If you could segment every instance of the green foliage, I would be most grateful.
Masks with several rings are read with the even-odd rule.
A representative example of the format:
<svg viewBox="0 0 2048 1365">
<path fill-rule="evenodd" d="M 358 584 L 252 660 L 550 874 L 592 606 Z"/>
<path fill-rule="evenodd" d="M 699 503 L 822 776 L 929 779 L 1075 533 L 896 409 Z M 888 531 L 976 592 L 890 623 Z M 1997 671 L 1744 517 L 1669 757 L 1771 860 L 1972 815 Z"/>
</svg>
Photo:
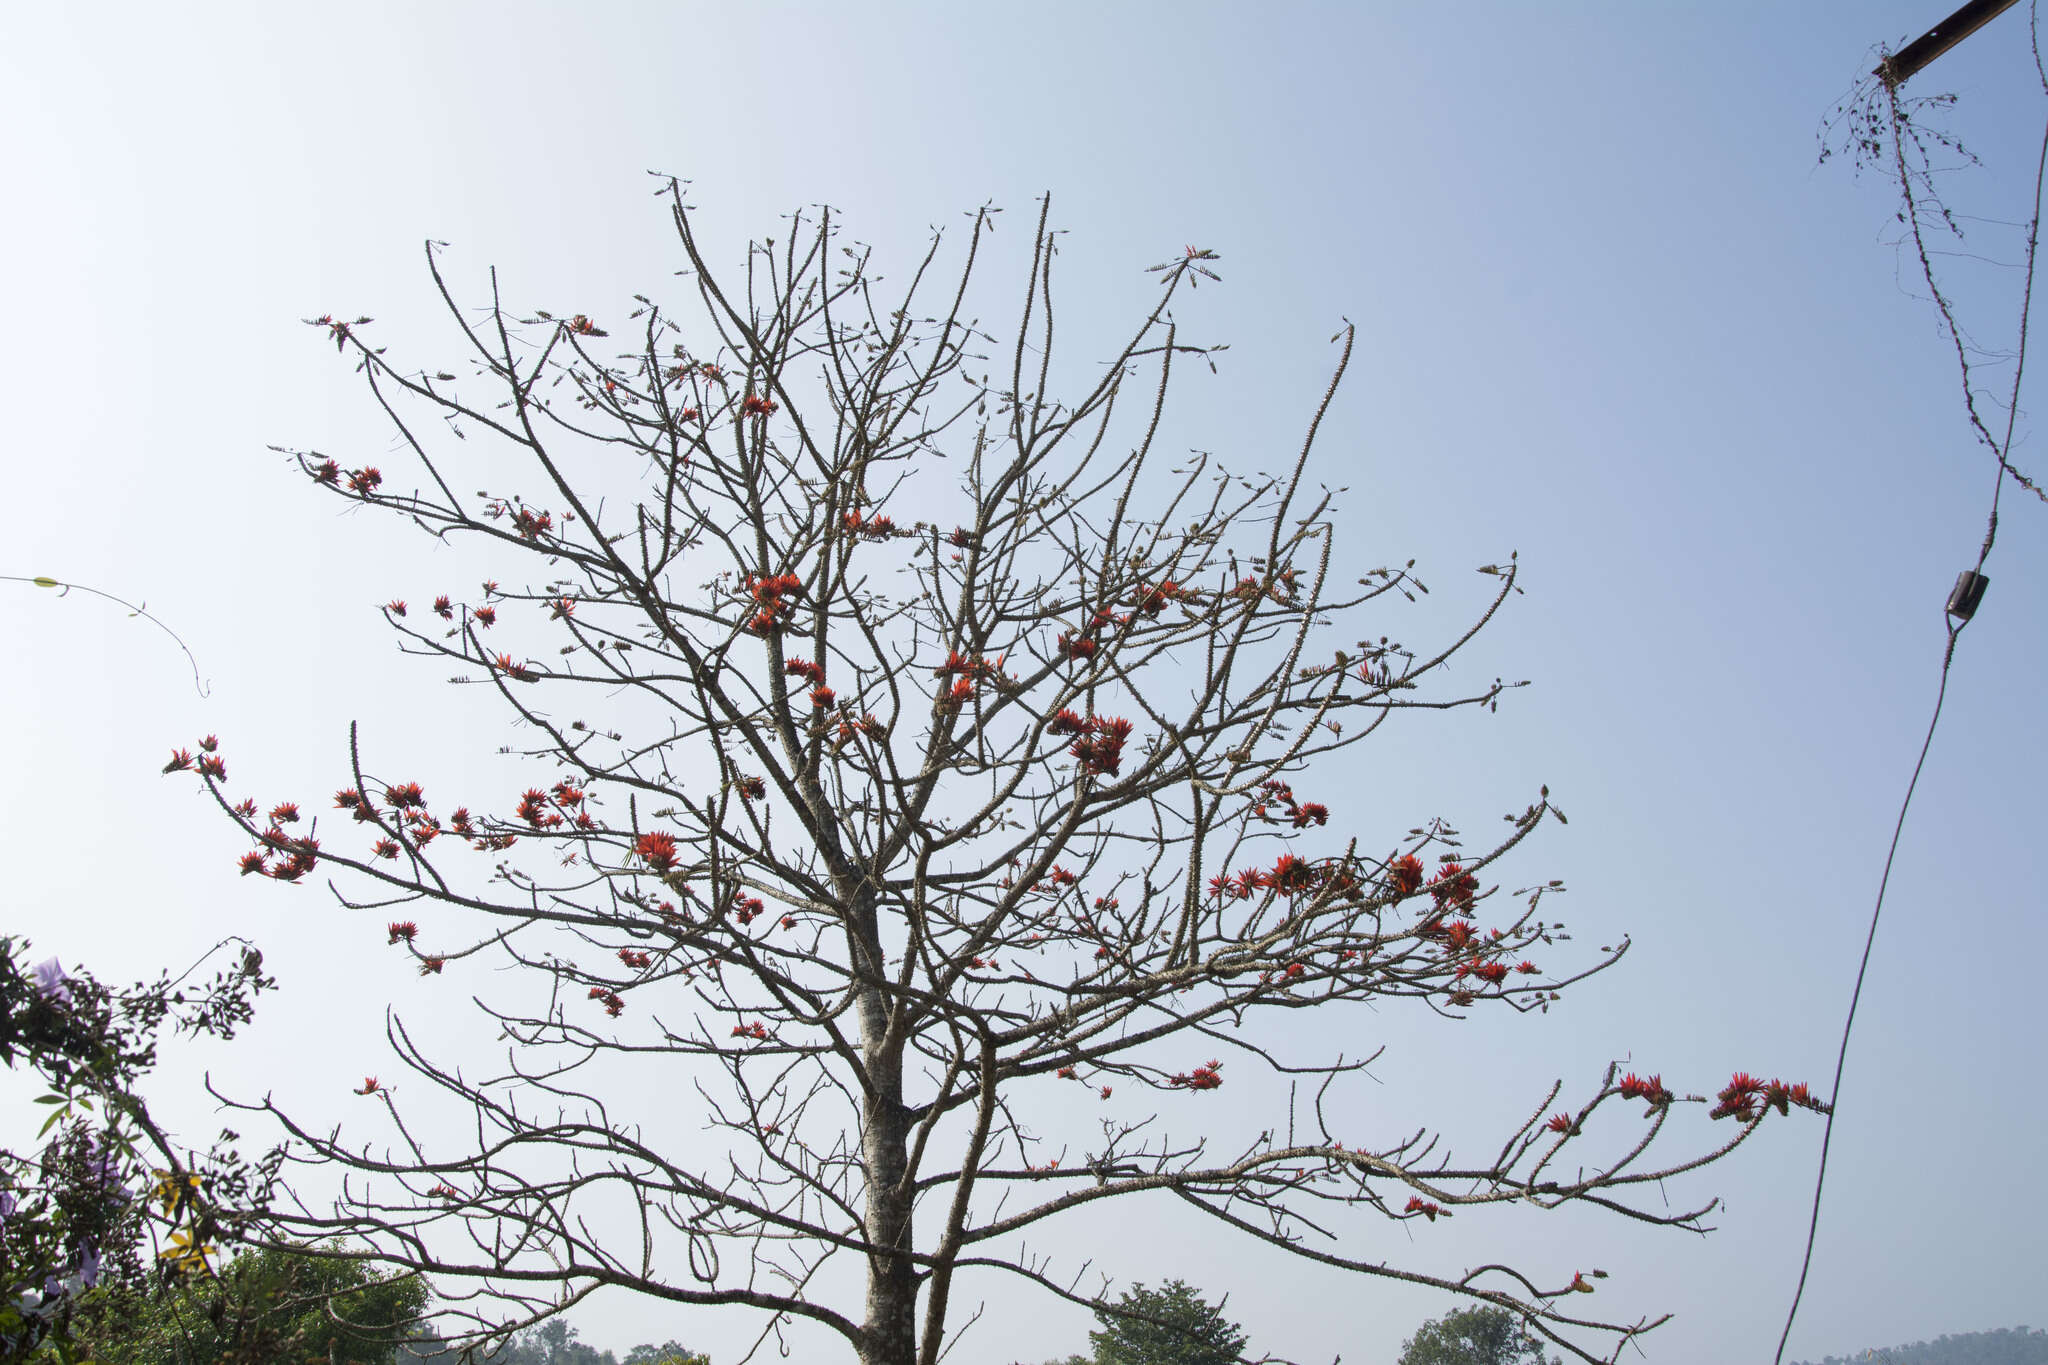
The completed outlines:
<svg viewBox="0 0 2048 1365">
<path fill-rule="evenodd" d="M 1862 1352 L 1848 1356 L 1828 1356 L 1817 1365 L 2048 1365 L 2048 1331 L 2021 1327 L 1943 1336 L 1934 1340 Z"/>
<path fill-rule="evenodd" d="M 218 1233 L 216 1198 L 245 1195 L 250 1173 L 236 1170 L 213 1176 L 197 1174 L 152 1119 L 136 1087 L 155 1064 L 157 1036 L 167 1022 L 180 1032 L 229 1038 L 250 1018 L 254 996 L 274 986 L 253 947 L 206 985 L 187 986 L 193 972 L 117 991 L 51 958 L 29 968 L 27 941 L 0 935 L 0 1066 L 34 1072 L 46 1087 L 40 1151 L 28 1156 L 0 1149 L 0 1360 L 82 1360 L 72 1321 L 85 1298 L 105 1288 L 143 1283 L 140 1246 L 145 1225 L 162 1234 L 168 1248 L 160 1259 L 173 1274 L 205 1270 L 210 1239 Z M 150 1190 L 155 1208 L 137 1195 Z"/>
<path fill-rule="evenodd" d="M 1088 1334 L 1094 1350 L 1094 1365 L 1231 1365 L 1238 1360 L 1246 1342 L 1245 1334 L 1222 1316 L 1221 1305 L 1209 1305 L 1189 1286 L 1180 1280 L 1169 1280 L 1157 1290 L 1148 1290 L 1141 1282 L 1124 1293 L 1112 1310 L 1104 1307 L 1096 1312 L 1103 1329 Z"/>
<path fill-rule="evenodd" d="M 272 1362 L 314 1360 L 363 1365 L 398 1365 L 402 1343 L 415 1337 L 429 1297 L 425 1283 L 415 1276 L 379 1276 L 359 1261 L 267 1248 L 237 1256 L 213 1280 L 177 1280 L 150 1288 L 115 1286 L 94 1292 L 80 1306 L 74 1328 L 98 1365 L 268 1365 Z"/>
<path fill-rule="evenodd" d="M 1541 1340 L 1528 1331 L 1521 1320 L 1508 1310 L 1488 1305 L 1478 1305 L 1453 1311 L 1422 1326 L 1405 1344 L 1397 1365 L 1544 1365 Z"/>
<path fill-rule="evenodd" d="M 710 1365 L 710 1356 L 691 1351 L 672 1339 L 658 1346 L 644 1343 L 631 1348 L 622 1361 L 611 1351 L 599 1349 L 577 1340 L 577 1328 L 557 1317 L 515 1337 L 487 1360 L 486 1365 Z"/>
</svg>

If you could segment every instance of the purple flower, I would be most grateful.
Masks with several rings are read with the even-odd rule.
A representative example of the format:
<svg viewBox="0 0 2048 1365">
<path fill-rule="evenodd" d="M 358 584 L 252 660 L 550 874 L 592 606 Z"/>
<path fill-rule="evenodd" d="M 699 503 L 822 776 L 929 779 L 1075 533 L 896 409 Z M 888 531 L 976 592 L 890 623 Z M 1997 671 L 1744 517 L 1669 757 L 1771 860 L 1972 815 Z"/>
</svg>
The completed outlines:
<svg viewBox="0 0 2048 1365">
<path fill-rule="evenodd" d="M 39 964 L 33 969 L 38 991 L 47 999 L 60 1004 L 71 1004 L 71 995 L 68 984 L 69 979 L 64 972 L 58 959 L 53 957 Z"/>
<path fill-rule="evenodd" d="M 100 1275 L 101 1257 L 99 1250 L 88 1242 L 83 1246 L 80 1261 L 79 1278 L 83 1287 L 87 1289 L 93 1288 L 97 1283 Z"/>
</svg>

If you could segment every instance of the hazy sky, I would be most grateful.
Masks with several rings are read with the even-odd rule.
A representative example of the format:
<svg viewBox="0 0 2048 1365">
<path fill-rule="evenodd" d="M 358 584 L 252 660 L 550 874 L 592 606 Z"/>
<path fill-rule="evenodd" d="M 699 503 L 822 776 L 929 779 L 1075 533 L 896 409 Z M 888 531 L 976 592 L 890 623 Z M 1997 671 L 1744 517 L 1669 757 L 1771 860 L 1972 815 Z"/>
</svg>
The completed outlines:
<svg viewBox="0 0 2048 1365">
<path fill-rule="evenodd" d="M 1347 486 L 1344 552 L 1363 568 L 1415 558 L 1432 596 L 1388 615 L 1388 632 L 1428 640 L 1460 624 L 1493 582 L 1471 571 L 1519 550 L 1526 589 L 1452 676 L 1531 678 L 1498 712 L 1416 719 L 1327 779 L 1368 847 L 1436 814 L 1482 832 L 1546 783 L 1570 816 L 1515 856 L 1516 885 L 1562 877 L 1578 951 L 1635 936 L 1631 957 L 1544 1017 L 1451 1024 L 1400 1009 L 1330 1048 L 1388 1045 L 1369 1098 L 1347 1114 L 1363 1143 L 1440 1125 L 1458 1150 L 1491 1150 L 1558 1076 L 1584 1093 L 1611 1058 L 1708 1092 L 1738 1068 L 1826 1085 L 1887 837 L 1936 688 L 1945 593 L 1980 541 L 1992 466 L 1961 420 L 1952 354 L 1899 251 L 1885 178 L 1816 162 L 1818 123 L 1873 58 L 1946 14 L 1950 0 L 1791 5 L 688 5 L 10 6 L 0 23 L 6 419 L 0 456 L 13 502 L 0 573 L 51 575 L 142 598 L 188 640 L 212 689 L 202 701 L 170 641 L 97 600 L 0 584 L 13 779 L 2 786 L 7 928 L 116 980 L 183 963 L 228 932 L 259 939 L 284 987 L 244 1041 L 171 1050 L 156 1091 L 195 1138 L 219 1123 L 195 1094 L 201 1068 L 239 1095 L 272 1088 L 311 1119 L 378 1131 L 348 1089 L 393 1064 L 381 1036 L 386 1002 L 460 1056 L 491 1057 L 465 1010 L 476 981 L 419 980 L 370 922 L 305 889 L 236 878 L 241 839 L 159 768 L 169 748 L 218 731 L 237 792 L 318 803 L 343 782 L 350 719 L 387 766 L 446 790 L 483 771 L 503 736 L 479 698 L 396 653 L 374 604 L 426 593 L 468 559 L 310 493 L 267 444 L 390 461 L 391 436 L 346 367 L 299 318 L 371 313 L 380 339 L 430 369 L 456 358 L 419 250 L 432 236 L 473 301 L 493 263 L 514 306 L 621 318 L 633 292 L 674 295 L 679 258 L 647 170 L 684 175 L 726 260 L 796 207 L 825 201 L 899 269 L 937 226 L 988 200 L 1009 207 L 988 269 L 1018 271 L 1033 197 L 1049 190 L 1064 242 L 1064 341 L 1076 363 L 1110 353 L 1157 280 L 1142 270 L 1189 243 L 1218 250 L 1224 283 L 1180 304 L 1182 326 L 1232 346 L 1216 379 L 1196 379 L 1170 439 L 1250 469 L 1294 447 L 1348 317 L 1361 341 L 1312 474 Z M 1899 858 L 1850 1063 L 1818 1253 L 1794 1357 L 2038 1320 L 2048 1218 L 2041 1014 L 2047 507 L 2013 496 Z M 1644 1346 L 1657 1362 L 1768 1360 L 1796 1275 L 1821 1122 L 1783 1122 L 1669 1199 L 1727 1198 L 1706 1239 L 1581 1213 L 1349 1225 L 1347 1249 L 1437 1270 L 1517 1257 L 1563 1276 L 1600 1265 L 1606 1314 L 1676 1313 Z M 1181 1276 L 1229 1302 L 1257 1350 L 1379 1363 L 1447 1300 L 1306 1267 L 1143 1204 L 1053 1237 L 1046 1248 L 1128 1279 Z M 1916 83 L 1961 94 L 1953 125 L 1985 164 L 1951 182 L 1977 257 L 2010 260 L 2045 106 L 2015 10 Z M 584 1338 L 613 1348 L 671 1335 L 730 1362 L 749 1338 L 746 1318 L 619 1299 L 579 1311 Z M 1038 1360 L 1086 1346 L 1084 1313 L 1005 1294 L 958 1358 Z M 2018 276 L 1956 256 L 1966 323 L 1986 347 L 2008 343 Z M 675 1136 L 698 1141 L 686 1089 L 669 1078 Z M 2018 464 L 2048 473 L 2023 411 Z"/>
</svg>

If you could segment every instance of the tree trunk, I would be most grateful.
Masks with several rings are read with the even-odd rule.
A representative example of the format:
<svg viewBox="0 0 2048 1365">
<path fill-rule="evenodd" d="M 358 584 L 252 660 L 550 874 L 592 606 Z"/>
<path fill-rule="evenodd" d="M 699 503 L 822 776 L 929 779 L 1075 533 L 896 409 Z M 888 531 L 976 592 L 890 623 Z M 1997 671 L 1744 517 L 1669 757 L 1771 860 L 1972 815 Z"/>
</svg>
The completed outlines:
<svg viewBox="0 0 2048 1365">
<path fill-rule="evenodd" d="M 913 1261 L 880 1249 L 914 1250 L 912 1192 L 907 1174 L 910 1116 L 903 1102 L 901 1045 L 887 1038 L 891 1012 L 887 993 L 871 988 L 862 992 L 859 1007 L 863 1051 L 869 1086 L 863 1105 L 862 1151 L 867 1183 L 865 1222 L 868 1241 L 879 1250 L 869 1252 L 862 1365 L 915 1365 L 917 1278 Z M 862 917 L 860 939 L 876 975 L 887 972 L 871 909 Z"/>
</svg>

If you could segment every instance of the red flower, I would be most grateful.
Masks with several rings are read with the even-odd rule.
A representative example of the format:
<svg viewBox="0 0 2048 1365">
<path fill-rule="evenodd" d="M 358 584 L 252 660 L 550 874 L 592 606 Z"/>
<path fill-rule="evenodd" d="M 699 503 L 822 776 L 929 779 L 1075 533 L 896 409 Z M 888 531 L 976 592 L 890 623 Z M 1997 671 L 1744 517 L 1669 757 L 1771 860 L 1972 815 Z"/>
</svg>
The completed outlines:
<svg viewBox="0 0 2048 1365">
<path fill-rule="evenodd" d="M 1496 961 L 1482 964 L 1474 969 L 1477 976 L 1490 983 L 1497 984 L 1503 980 L 1508 973 L 1508 968 L 1502 963 Z"/>
<path fill-rule="evenodd" d="M 1441 866 L 1436 877 L 1430 882 L 1429 889 L 1439 907 L 1467 907 L 1472 903 L 1477 887 L 1477 880 L 1456 862 L 1449 862 Z"/>
<path fill-rule="evenodd" d="M 524 540 L 533 541 L 551 530 L 552 522 L 550 513 L 524 508 L 520 508 L 514 515 L 514 529 Z"/>
<path fill-rule="evenodd" d="M 1411 1196 L 1404 1209 L 1404 1213 L 1420 1213 L 1428 1219 L 1433 1222 L 1442 1211 L 1440 1206 L 1433 1202 L 1423 1200 L 1420 1196 Z"/>
<path fill-rule="evenodd" d="M 188 770 L 192 767 L 193 757 L 189 750 L 175 749 L 169 761 L 164 767 L 162 771 L 167 774 L 177 771 Z"/>
<path fill-rule="evenodd" d="M 622 1013 L 624 1006 L 622 998 L 612 991 L 602 987 L 593 987 L 589 990 L 587 998 L 601 1001 L 608 1015 L 615 1018 Z"/>
<path fill-rule="evenodd" d="M 1662 1086 L 1660 1075 L 1653 1075 L 1646 1080 L 1637 1077 L 1633 1072 L 1623 1078 L 1618 1088 L 1620 1094 L 1625 1098 L 1644 1098 L 1653 1108 L 1670 1103 L 1672 1094 Z"/>
<path fill-rule="evenodd" d="M 833 689 L 827 686 L 820 686 L 813 689 L 810 694 L 810 701 L 812 706 L 817 709 L 827 709 L 832 706 L 836 698 L 836 694 Z"/>
<path fill-rule="evenodd" d="M 1575 1130 L 1575 1125 L 1571 1116 L 1566 1113 L 1559 1113 L 1551 1118 L 1544 1127 L 1549 1131 L 1565 1135 L 1571 1135 Z"/>
<path fill-rule="evenodd" d="M 388 924 L 388 945 L 394 945 L 402 941 L 409 943 L 413 941 L 418 931 L 417 925 L 411 921 L 401 921 Z"/>
<path fill-rule="evenodd" d="M 440 974 L 445 964 L 445 959 L 437 956 L 429 956 L 422 959 L 420 970 L 420 975 Z"/>
<path fill-rule="evenodd" d="M 401 599 L 394 599 L 386 604 L 386 609 L 392 614 L 403 618 L 407 613 L 406 603 Z"/>
<path fill-rule="evenodd" d="M 337 482 L 340 472 L 337 462 L 331 459 L 325 459 L 314 470 L 313 476 L 317 482 L 332 485 Z"/>
<path fill-rule="evenodd" d="M 686 407 L 681 411 L 680 418 L 684 421 L 697 421 L 700 415 L 698 409 L 691 407 Z"/>
<path fill-rule="evenodd" d="M 775 411 L 776 405 L 772 400 L 756 395 L 749 395 L 743 399 L 741 407 L 744 414 L 752 416 L 767 416 Z"/>
<path fill-rule="evenodd" d="M 400 845 L 387 838 L 380 838 L 373 846 L 373 852 L 376 856 L 386 859 L 396 859 L 400 851 Z"/>
<path fill-rule="evenodd" d="M 1413 894 L 1422 884 L 1424 868 L 1420 859 L 1411 853 L 1394 859 L 1388 865 L 1388 876 L 1397 898 Z"/>
<path fill-rule="evenodd" d="M 1320 825 L 1327 824 L 1329 813 L 1326 806 L 1321 803 L 1310 802 L 1301 804 L 1294 809 L 1291 819 L 1294 828 L 1304 828 L 1311 824 Z"/>
<path fill-rule="evenodd" d="M 468 836 L 472 831 L 471 817 L 467 807 L 457 807 L 451 816 L 449 823 L 451 829 L 458 835 Z"/>
<path fill-rule="evenodd" d="M 342 809 L 359 809 L 363 804 L 360 792 L 353 788 L 337 791 L 334 799 L 336 807 Z"/>
<path fill-rule="evenodd" d="M 1525 960 L 1516 965 L 1514 970 L 1519 973 L 1524 974 L 1536 974 L 1541 970 L 1531 962 Z"/>
<path fill-rule="evenodd" d="M 366 1096 L 376 1093 L 382 1088 L 376 1076 L 365 1077 L 364 1085 L 357 1089 L 353 1093 Z"/>
<path fill-rule="evenodd" d="M 1317 871 L 1309 862 L 1293 855 L 1281 855 L 1268 875 L 1268 884 L 1285 896 L 1293 896 L 1313 891 L 1320 880 Z"/>
<path fill-rule="evenodd" d="M 443 595 L 435 598 L 433 605 L 433 611 L 444 619 L 453 619 L 453 610 L 449 596 Z"/>
<path fill-rule="evenodd" d="M 650 955 L 646 952 L 629 948 L 623 948 L 618 950 L 617 954 L 621 962 L 627 967 L 638 970 L 647 969 L 651 964 Z"/>
<path fill-rule="evenodd" d="M 765 780 L 758 776 L 743 776 L 737 784 L 739 793 L 744 800 L 751 801 L 765 797 Z"/>
<path fill-rule="evenodd" d="M 1058 1068 L 1056 1075 L 1062 1079 L 1075 1079 L 1075 1068 L 1070 1065 Z"/>
<path fill-rule="evenodd" d="M 497 613 L 495 608 L 488 606 L 484 606 L 473 609 L 472 615 L 479 625 L 484 628 L 489 628 L 493 626 L 497 618 Z"/>
<path fill-rule="evenodd" d="M 1087 727 L 1086 723 L 1074 710 L 1062 708 L 1047 724 L 1047 733 L 1057 736 L 1083 733 Z"/>
<path fill-rule="evenodd" d="M 219 781 L 225 779 L 226 772 L 223 760 L 217 755 L 209 753 L 201 756 L 198 761 L 198 771 L 203 775 Z"/>
<path fill-rule="evenodd" d="M 795 658 L 785 660 L 784 672 L 789 675 L 802 678 L 814 687 L 822 686 L 825 681 L 826 671 L 823 666 L 811 660 Z"/>
<path fill-rule="evenodd" d="M 1100 1098 L 1105 1100 L 1111 1097 L 1112 1093 L 1112 1087 L 1108 1086 L 1103 1086 L 1100 1090 Z"/>
<path fill-rule="evenodd" d="M 350 472 L 348 478 L 348 489 L 365 497 L 382 483 L 381 472 L 375 467 L 368 467 Z"/>
<path fill-rule="evenodd" d="M 664 873 L 674 867 L 678 854 L 678 845 L 674 836 L 664 832 L 652 831 L 640 836 L 635 846 L 636 854 L 657 872 Z"/>
<path fill-rule="evenodd" d="M 1293 962 L 1285 970 L 1284 975 L 1289 978 L 1298 978 L 1304 975 L 1306 970 L 1305 965 L 1299 962 Z"/>
<path fill-rule="evenodd" d="M 396 785 L 387 785 L 385 792 L 385 801 L 395 809 L 417 808 L 425 805 L 422 788 L 415 781 Z"/>
<path fill-rule="evenodd" d="M 258 850 L 252 850 L 241 855 L 239 862 L 241 876 L 253 873 L 268 875 L 265 853 Z"/>
<path fill-rule="evenodd" d="M 292 823 L 298 821 L 300 814 L 299 809 L 295 803 L 289 802 L 283 802 L 273 807 L 269 813 L 269 819 L 273 824 Z"/>
</svg>

